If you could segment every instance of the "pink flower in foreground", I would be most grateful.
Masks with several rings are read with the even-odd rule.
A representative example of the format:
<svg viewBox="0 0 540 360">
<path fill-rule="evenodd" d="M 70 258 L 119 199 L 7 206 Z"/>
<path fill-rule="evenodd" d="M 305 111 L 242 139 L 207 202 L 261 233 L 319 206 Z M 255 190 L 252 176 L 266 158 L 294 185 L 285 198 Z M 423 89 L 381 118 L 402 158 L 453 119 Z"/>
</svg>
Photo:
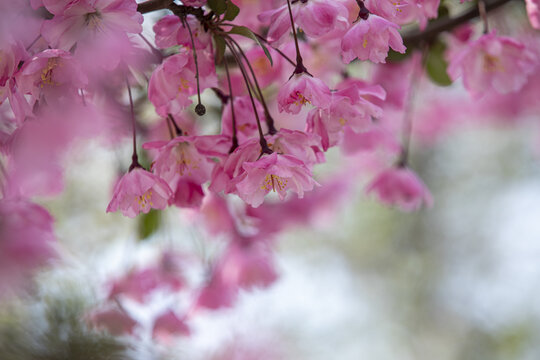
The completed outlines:
<svg viewBox="0 0 540 360">
<path fill-rule="evenodd" d="M 52 245 L 55 239 L 53 232 L 53 219 L 45 209 L 38 205 L 25 200 L 13 199 L 1 199 L 0 204 L 0 297 L 9 288 L 14 288 L 24 285 L 25 280 L 30 277 L 32 271 L 43 265 L 55 255 Z"/>
<path fill-rule="evenodd" d="M 482 36 L 477 40 L 465 47 L 451 58 L 448 69 L 448 73 L 453 80 L 463 76 L 463 82 L 466 89 L 475 97 L 479 97 L 491 89 L 503 94 L 519 91 L 527 82 L 529 76 L 537 66 L 537 60 L 534 54 L 523 44 L 511 38 L 498 36 L 494 31 Z"/>
<path fill-rule="evenodd" d="M 526 7 L 529 19 L 531 24 L 533 28 L 538 29 L 540 29 L 540 0 L 525 0 L 526 2 Z"/>
<path fill-rule="evenodd" d="M 141 168 L 136 168 L 123 176 L 118 182 L 115 187 L 113 197 L 107 208 L 107 212 L 114 212 L 121 209 L 122 214 L 131 218 L 137 216 L 140 212 L 147 213 L 152 209 L 165 209 L 169 199 L 172 195 L 172 191 L 165 181 L 153 174 Z"/>
<path fill-rule="evenodd" d="M 78 96 L 78 89 L 84 88 L 88 81 L 87 77 L 81 70 L 69 52 L 63 50 L 53 49 L 49 49 L 37 54 L 24 64 L 17 76 L 17 83 L 21 92 L 25 94 L 31 94 L 36 101 L 43 95 L 48 103 L 52 101 L 56 102 L 59 98 L 67 96 Z"/>
<path fill-rule="evenodd" d="M 283 111 L 294 114 L 298 114 L 302 108 L 307 104 L 323 108 L 327 107 L 331 98 L 331 94 L 327 85 L 321 80 L 303 73 L 298 75 L 295 74 L 285 85 L 281 87 L 277 96 L 279 111 L 283 113 Z"/>
<path fill-rule="evenodd" d="M 287 191 L 290 190 L 298 194 L 299 199 L 303 197 L 305 191 L 311 191 L 316 183 L 313 179 L 311 172 L 305 164 L 300 160 L 293 156 L 287 155 L 279 155 L 275 152 L 254 162 L 247 162 L 243 164 L 245 172 L 236 186 L 238 195 L 247 203 L 254 207 L 258 207 L 263 203 L 265 195 L 272 191 L 277 193 L 282 201 L 285 198 Z"/>
<path fill-rule="evenodd" d="M 398 31 L 400 27 L 396 24 L 374 14 L 370 14 L 367 20 L 360 20 L 349 29 L 342 39 L 341 48 L 344 63 L 349 63 L 356 58 L 360 60 L 369 60 L 375 63 L 384 63 L 390 47 L 394 50 L 404 54 L 407 48 L 403 45 L 403 41 Z"/>
<path fill-rule="evenodd" d="M 129 33 L 140 33 L 142 29 L 143 16 L 137 10 L 137 3 L 133 0 L 80 0 L 76 1 L 44 1 L 45 7 L 55 14 L 54 19 L 44 21 L 41 31 L 42 35 L 52 47 L 67 50 L 71 49 L 79 41 L 83 46 L 87 46 L 88 42 L 92 42 Z"/>
<path fill-rule="evenodd" d="M 381 202 L 385 204 L 399 207 L 402 211 L 409 212 L 414 211 L 419 209 L 423 203 L 428 206 L 432 206 L 433 201 L 429 190 L 419 177 L 414 172 L 407 168 L 403 167 L 393 167 L 382 172 L 369 184 L 366 190 L 368 194 L 374 192 Z"/>
</svg>

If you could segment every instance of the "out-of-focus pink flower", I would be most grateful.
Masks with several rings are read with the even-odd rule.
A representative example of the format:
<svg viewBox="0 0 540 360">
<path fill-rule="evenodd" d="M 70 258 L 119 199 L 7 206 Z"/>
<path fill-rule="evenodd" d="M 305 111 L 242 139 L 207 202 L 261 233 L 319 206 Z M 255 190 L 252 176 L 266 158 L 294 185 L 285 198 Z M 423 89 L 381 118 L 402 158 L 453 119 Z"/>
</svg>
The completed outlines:
<svg viewBox="0 0 540 360">
<path fill-rule="evenodd" d="M 234 108 L 238 142 L 241 144 L 257 135 L 256 134 L 258 129 L 254 110 L 249 96 L 239 96 L 234 98 Z M 230 101 L 223 108 L 221 134 L 231 137 L 233 133 L 231 104 Z M 254 98 L 258 116 L 262 123 L 263 128 L 263 132 L 266 132 L 266 125 L 264 121 L 265 116 L 263 106 Z"/>
<path fill-rule="evenodd" d="M 136 168 L 123 176 L 118 182 L 115 187 L 113 197 L 107 208 L 107 212 L 114 212 L 121 209 L 122 214 L 131 218 L 137 216 L 140 212 L 147 213 L 152 209 L 165 209 L 172 194 L 172 191 L 165 181 L 153 174 L 141 168 Z"/>
<path fill-rule="evenodd" d="M 407 48 L 403 45 L 403 41 L 398 31 L 400 27 L 396 24 L 376 15 L 370 14 L 367 20 L 360 20 L 349 29 L 342 39 L 341 48 L 344 63 L 349 63 L 356 58 L 360 60 L 369 60 L 375 63 L 384 63 L 390 47 L 394 50 L 404 54 Z"/>
<path fill-rule="evenodd" d="M 526 2 L 526 7 L 529 19 L 531 24 L 533 28 L 538 29 L 540 29 L 540 0 L 525 0 Z"/>
<path fill-rule="evenodd" d="M 428 19 L 436 18 L 438 15 L 438 8 L 441 0 L 403 0 L 399 1 L 391 0 L 365 0 L 366 7 L 372 12 L 389 20 L 398 24 L 406 24 L 414 21 L 418 21 L 421 29 L 426 27 Z"/>
<path fill-rule="evenodd" d="M 294 114 L 298 114 L 302 108 L 307 104 L 322 108 L 326 108 L 330 102 L 331 94 L 327 85 L 319 79 L 310 76 L 304 73 L 298 75 L 296 74 L 280 89 L 277 98 L 279 110 L 281 112 L 285 111 Z"/>
<path fill-rule="evenodd" d="M 24 64 L 17 76 L 17 83 L 21 92 L 32 95 L 33 99 L 40 100 L 42 95 L 47 103 L 56 102 L 63 97 L 69 97 L 78 96 L 78 89 L 84 88 L 89 81 L 69 52 L 62 50 L 54 49 L 50 49 L 39 53 Z"/>
<path fill-rule="evenodd" d="M 396 206 L 403 211 L 408 212 L 418 210 L 424 204 L 431 207 L 433 202 L 430 191 L 418 176 L 414 172 L 407 168 L 403 167 L 393 167 L 383 171 L 375 177 L 375 179 L 370 183 L 366 189 L 367 193 L 375 193 L 379 200 L 383 203 L 389 205 Z"/>
<path fill-rule="evenodd" d="M 317 135 L 301 131 L 282 128 L 278 132 L 277 134 L 268 137 L 268 146 L 275 152 L 279 154 L 291 155 L 302 161 L 310 169 L 316 164 L 325 162 L 324 154 L 320 148 L 321 146 L 321 141 L 319 136 Z"/>
<path fill-rule="evenodd" d="M 314 109 L 308 115 L 308 131 L 319 135 L 322 140 L 322 147 L 325 151 L 330 147 L 334 146 L 341 142 L 345 130 L 350 129 L 358 133 L 367 129 L 372 123 L 372 118 L 380 118 L 382 114 L 382 109 L 378 106 L 371 102 L 368 98 L 380 100 L 384 100 L 386 96 L 384 89 L 379 86 L 368 85 L 358 81 L 356 82 L 350 81 L 346 84 L 341 85 L 342 88 L 332 94 L 332 99 L 328 109 Z"/>
<path fill-rule="evenodd" d="M 266 287 L 273 283 L 277 278 L 277 274 L 273 262 L 272 252 L 268 245 L 262 241 L 251 238 L 239 238 L 232 241 L 225 253 L 222 257 L 217 269 L 219 271 L 224 283 L 250 290 L 254 287 Z"/>
<path fill-rule="evenodd" d="M 172 310 L 168 310 L 162 314 L 155 320 L 152 331 L 152 336 L 157 339 L 163 342 L 168 343 L 175 336 L 185 336 L 190 334 L 190 330 L 186 323 L 177 316 Z"/>
<path fill-rule="evenodd" d="M 224 282 L 223 279 L 218 272 L 214 272 L 206 285 L 199 292 L 196 302 L 196 308 L 216 309 L 230 307 L 234 304 L 238 294 L 238 288 L 229 284 Z"/>
<path fill-rule="evenodd" d="M 158 48 L 165 49 L 172 46 L 181 45 L 191 48 L 192 46 L 191 40 L 187 26 L 183 26 L 179 17 L 175 15 L 167 15 L 159 20 L 154 26 L 153 29 L 156 35 L 155 41 Z M 204 31 L 199 21 L 193 16 L 187 16 L 186 20 L 190 27 L 193 35 L 193 40 L 196 49 L 205 49 L 211 44 L 211 37 L 209 33 Z"/>
<path fill-rule="evenodd" d="M 113 299 L 119 296 L 124 296 L 144 304 L 150 294 L 157 289 L 165 289 L 169 291 L 176 291 L 180 289 L 184 286 L 184 280 L 179 262 L 179 254 L 164 253 L 159 262 L 154 265 L 144 269 L 130 271 L 128 274 L 114 282 L 109 292 L 108 298 Z"/>
<path fill-rule="evenodd" d="M 132 334 L 135 328 L 138 324 L 131 316 L 121 309 L 116 307 L 112 307 L 107 309 L 97 310 L 88 315 L 88 322 L 97 329 L 102 329 L 106 330 L 113 335 L 117 335 Z"/>
<path fill-rule="evenodd" d="M 143 17 L 137 10 L 137 3 L 133 0 L 91 0 L 63 1 L 45 1 L 44 6 L 56 15 L 53 19 L 45 21 L 42 28 L 42 35 L 52 47 L 68 50 L 72 48 L 75 43 L 81 42 L 84 47 L 86 42 L 92 42 L 121 33 L 141 33 Z"/>
<path fill-rule="evenodd" d="M 263 203 L 265 195 L 272 191 L 277 193 L 282 201 L 285 197 L 288 190 L 297 193 L 298 197 L 302 198 L 305 191 L 311 191 L 316 183 L 312 177 L 311 172 L 303 162 L 295 157 L 290 155 L 279 155 L 275 152 L 252 162 L 245 162 L 243 165 L 245 172 L 236 186 L 238 195 L 247 203 L 254 207 L 258 207 Z"/>
<path fill-rule="evenodd" d="M 154 149 L 159 152 L 152 164 L 152 170 L 161 178 L 167 182 L 172 189 L 176 188 L 176 184 L 179 179 L 189 180 L 196 184 L 202 184 L 209 180 L 213 168 L 215 164 L 214 158 L 224 158 L 230 146 L 230 141 L 228 137 L 219 135 L 211 135 L 207 136 L 179 136 L 169 141 L 157 141 L 143 144 L 143 149 Z"/>
<path fill-rule="evenodd" d="M 0 296 L 9 289 L 16 290 L 19 286 L 24 286 L 25 282 L 36 268 L 44 265 L 56 255 L 52 247 L 55 238 L 53 232 L 53 219 L 43 207 L 22 199 L 9 198 L 0 200 Z"/>
<path fill-rule="evenodd" d="M 242 144 L 229 155 L 222 165 L 216 165 L 212 173 L 211 182 L 209 189 L 217 193 L 223 191 L 226 193 L 233 193 L 236 189 L 236 184 L 239 180 L 240 175 L 244 172 L 243 164 L 246 162 L 251 162 L 257 160 L 261 151 L 261 147 L 257 139 L 252 139 Z"/>
<path fill-rule="evenodd" d="M 302 1 L 297 2 L 292 5 L 292 14 L 296 25 L 309 37 L 315 37 L 328 36 L 332 34 L 339 34 L 347 29 L 349 13 L 347 8 L 340 1 L 311 0 L 306 2 Z M 263 12 L 259 16 L 259 20 L 264 23 L 269 25 L 269 29 L 267 39 L 277 45 L 283 43 L 291 29 L 291 25 L 287 4 L 276 9 Z"/>
<path fill-rule="evenodd" d="M 538 61 L 535 55 L 523 44 L 509 37 L 498 36 L 493 32 L 484 35 L 464 48 L 450 59 L 448 73 L 454 81 L 462 75 L 464 85 L 473 97 L 479 98 L 488 91 L 493 90 L 503 94 L 519 91 L 526 83 L 529 76 L 537 66 Z"/>
<path fill-rule="evenodd" d="M 205 195 L 202 187 L 200 183 L 194 182 L 188 179 L 181 178 L 176 185 L 176 189 L 173 196 L 170 200 L 170 204 L 173 204 L 179 207 L 188 207 L 193 208 L 200 207 L 203 199 Z"/>
<path fill-rule="evenodd" d="M 148 98 L 154 105 L 158 114 L 165 118 L 169 114 L 175 114 L 192 103 L 190 96 L 195 95 L 197 90 L 196 85 L 196 71 L 192 53 L 190 49 L 181 49 L 179 53 L 165 59 L 161 65 L 157 67 L 152 74 L 149 84 L 148 91 Z M 213 59 L 207 57 L 205 52 L 198 53 L 199 78 L 201 91 L 210 87 L 217 86 L 217 77 L 215 72 Z"/>
</svg>

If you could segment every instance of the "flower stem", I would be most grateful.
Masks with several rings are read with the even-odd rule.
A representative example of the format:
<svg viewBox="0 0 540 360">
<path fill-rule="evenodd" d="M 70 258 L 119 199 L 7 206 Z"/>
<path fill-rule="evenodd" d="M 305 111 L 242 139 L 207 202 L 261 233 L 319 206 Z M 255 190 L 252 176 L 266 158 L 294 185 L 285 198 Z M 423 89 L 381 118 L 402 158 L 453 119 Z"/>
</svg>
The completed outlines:
<svg viewBox="0 0 540 360">
<path fill-rule="evenodd" d="M 272 154 L 272 150 L 269 148 L 263 133 L 255 102 L 253 96 L 248 75 L 243 64 L 236 51 L 233 44 L 227 39 L 224 39 L 239 68 L 240 69 L 245 82 L 252 105 L 256 119 L 260 142 L 261 148 L 261 157 L 263 153 Z"/>
<path fill-rule="evenodd" d="M 129 97 L 131 117 L 132 127 L 133 133 L 132 137 L 133 143 L 132 162 L 129 168 L 129 172 L 136 168 L 138 167 L 142 167 L 138 161 L 137 149 L 136 144 L 136 123 L 135 119 L 133 99 L 131 89 L 128 78 L 126 76 L 126 83 Z"/>
<path fill-rule="evenodd" d="M 296 74 L 307 73 L 307 70 L 303 64 L 303 60 L 300 52 L 297 35 L 296 33 L 296 29 L 292 13 L 292 10 L 290 0 L 287 0 L 287 2 L 289 14 L 295 45 L 296 53 L 296 66 L 293 75 Z"/>
<path fill-rule="evenodd" d="M 484 28 L 483 29 L 483 33 L 486 34 L 489 32 L 489 26 L 487 13 L 486 6 L 484 0 L 479 0 L 478 3 L 478 9 L 481 19 L 482 19 Z"/>
<path fill-rule="evenodd" d="M 232 120 L 232 132 L 233 130 L 232 139 L 232 145 L 228 153 L 232 153 L 238 146 L 237 131 L 236 121 L 236 117 L 234 107 L 234 97 L 231 82 L 228 65 L 226 61 L 224 63 L 225 67 L 227 80 L 229 89 L 229 99 L 231 108 Z"/>
<path fill-rule="evenodd" d="M 182 22 L 187 28 L 189 33 L 192 46 L 193 56 L 195 64 L 196 73 L 195 75 L 196 79 L 197 91 L 198 104 L 196 106 L 195 111 L 197 115 L 202 116 L 206 113 L 206 109 L 203 104 L 202 106 L 200 92 L 199 76 L 198 59 L 192 32 L 191 28 L 187 19 L 187 18 L 183 17 L 185 18 L 181 18 Z"/>
</svg>

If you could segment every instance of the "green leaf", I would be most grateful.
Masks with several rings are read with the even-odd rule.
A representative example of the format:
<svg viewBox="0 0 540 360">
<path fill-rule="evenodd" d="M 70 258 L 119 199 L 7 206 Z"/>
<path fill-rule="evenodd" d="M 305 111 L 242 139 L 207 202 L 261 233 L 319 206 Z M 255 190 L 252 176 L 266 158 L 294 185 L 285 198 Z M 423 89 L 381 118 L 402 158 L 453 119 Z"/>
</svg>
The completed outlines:
<svg viewBox="0 0 540 360">
<path fill-rule="evenodd" d="M 267 48 L 266 47 L 257 37 L 250 29 L 244 26 L 235 26 L 231 28 L 231 30 L 227 33 L 231 34 L 235 34 L 243 36 L 251 39 L 255 41 L 263 50 L 266 56 L 269 60 L 272 66 L 273 66 L 273 61 L 271 56 Z"/>
<path fill-rule="evenodd" d="M 446 49 L 446 45 L 442 41 L 438 41 L 431 46 L 427 55 L 426 64 L 426 71 L 431 80 L 435 83 L 441 86 L 448 86 L 452 84 L 452 81 L 448 75 L 447 70 L 448 64 L 445 59 L 444 54 Z"/>
<path fill-rule="evenodd" d="M 210 8 L 215 14 L 220 15 L 224 13 L 227 9 L 227 1 L 225 0 L 208 0 L 207 3 Z"/>
<path fill-rule="evenodd" d="M 215 48 L 215 60 L 216 64 L 220 64 L 223 60 L 226 48 L 226 44 L 224 39 L 222 36 L 216 35 L 214 36 Z"/>
<path fill-rule="evenodd" d="M 390 49 L 388 53 L 388 55 L 386 59 L 387 62 L 395 63 L 403 61 L 409 57 L 411 52 L 409 49 L 403 54 Z"/>
<path fill-rule="evenodd" d="M 227 0 L 227 8 L 224 17 L 225 20 L 230 21 L 234 20 L 236 18 L 240 11 L 239 7 L 229 0 L 228 2 Z"/>
<path fill-rule="evenodd" d="M 144 240 L 148 238 L 158 230 L 161 224 L 161 212 L 157 210 L 151 209 L 147 214 L 143 214 L 138 217 L 139 222 L 138 223 L 138 234 L 140 240 Z"/>
</svg>

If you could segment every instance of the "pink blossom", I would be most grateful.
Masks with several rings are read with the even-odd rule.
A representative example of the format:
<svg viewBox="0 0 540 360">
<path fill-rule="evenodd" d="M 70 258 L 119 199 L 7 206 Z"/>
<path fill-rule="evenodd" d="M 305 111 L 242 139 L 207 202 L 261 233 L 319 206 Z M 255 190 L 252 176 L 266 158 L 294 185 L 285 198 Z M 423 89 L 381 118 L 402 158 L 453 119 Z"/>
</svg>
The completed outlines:
<svg viewBox="0 0 540 360">
<path fill-rule="evenodd" d="M 176 186 L 176 189 L 173 196 L 170 200 L 170 204 L 173 204 L 179 207 L 200 207 L 205 195 L 201 184 L 200 184 L 184 178 L 179 180 Z"/>
<path fill-rule="evenodd" d="M 122 214 L 131 218 L 137 216 L 140 212 L 147 213 L 152 209 L 163 209 L 167 206 L 169 199 L 172 195 L 172 191 L 165 181 L 153 174 L 141 168 L 136 168 L 123 176 L 118 182 L 115 187 L 113 197 L 107 208 L 107 212 L 114 212 L 121 209 Z"/>
<path fill-rule="evenodd" d="M 526 7 L 529 19 L 532 27 L 536 29 L 540 29 L 540 0 L 525 0 L 526 4 Z"/>
<path fill-rule="evenodd" d="M 176 291 L 180 289 L 184 286 L 184 281 L 179 261 L 178 255 L 169 253 L 164 253 L 159 262 L 155 265 L 142 269 L 131 271 L 123 277 L 114 281 L 108 296 L 109 299 L 114 299 L 119 296 L 124 296 L 144 304 L 150 294 L 157 289 L 165 289 L 171 291 Z"/>
<path fill-rule="evenodd" d="M 402 211 L 409 212 L 414 211 L 419 209 L 423 203 L 428 206 L 432 206 L 433 201 L 429 190 L 419 177 L 414 172 L 407 168 L 403 167 L 393 167 L 383 171 L 375 177 L 366 189 L 367 193 L 375 193 L 378 198 L 382 203 L 399 207 Z"/>
<path fill-rule="evenodd" d="M 75 43 L 81 42 L 84 47 L 86 42 L 91 42 L 122 33 L 139 33 L 143 30 L 141 25 L 143 18 L 141 14 L 137 12 L 137 3 L 133 0 L 88 0 L 70 1 L 64 0 L 62 1 L 44 1 L 45 7 L 55 14 L 54 19 L 45 21 L 42 28 L 42 35 L 52 47 L 67 50 L 71 49 Z"/>
<path fill-rule="evenodd" d="M 17 82 L 20 90 L 25 94 L 31 94 L 35 100 L 40 100 L 42 95 L 47 102 L 57 102 L 58 99 L 67 96 L 78 96 L 78 89 L 84 88 L 88 81 L 87 77 L 81 70 L 69 52 L 63 50 L 53 49 L 49 49 L 37 54 L 24 64 L 17 76 Z"/>
<path fill-rule="evenodd" d="M 365 0 L 366 7 L 372 12 L 378 15 L 398 24 L 404 24 L 418 20 L 422 30 L 426 27 L 428 19 L 436 18 L 438 15 L 438 11 L 440 0 L 403 0 L 399 1 L 391 0 Z"/>
<path fill-rule="evenodd" d="M 310 169 L 316 164 L 325 162 L 324 154 L 320 148 L 321 146 L 321 138 L 317 135 L 301 131 L 282 128 L 278 132 L 277 134 L 268 137 L 268 145 L 275 153 L 282 154 L 291 155 L 302 161 Z"/>
<path fill-rule="evenodd" d="M 254 110 L 249 96 L 239 96 L 234 98 L 234 106 L 237 134 L 237 138 L 240 145 L 257 134 L 258 129 Z M 232 113 L 230 101 L 228 101 L 223 110 L 221 131 L 222 135 L 232 136 L 233 132 L 232 121 Z M 264 110 L 261 104 L 254 98 L 259 119 L 263 120 L 265 117 Z M 263 132 L 266 132 L 266 125 L 263 121 Z"/>
<path fill-rule="evenodd" d="M 273 283 L 277 278 L 276 270 L 274 269 L 272 252 L 266 243 L 250 238 L 239 238 L 232 241 L 221 259 L 217 270 L 225 283 L 240 287 L 248 290 L 254 287 L 266 287 Z"/>
<path fill-rule="evenodd" d="M 499 36 L 494 32 L 484 35 L 464 48 L 450 59 L 448 73 L 454 81 L 462 75 L 464 85 L 473 97 L 479 97 L 489 90 L 494 90 L 503 94 L 519 91 L 527 82 L 529 76 L 537 66 L 536 56 L 521 43 L 511 38 Z"/>
<path fill-rule="evenodd" d="M 386 96 L 386 92 L 379 86 L 374 86 L 365 84 L 359 81 L 354 82 L 350 81 L 346 84 L 342 85 L 343 88 L 333 93 L 331 102 L 328 109 L 314 109 L 308 115 L 308 131 L 319 135 L 322 140 L 322 148 L 326 151 L 329 147 L 334 146 L 341 142 L 345 130 L 350 129 L 358 133 L 367 129 L 372 123 L 372 118 L 380 118 L 382 114 L 382 109 L 367 99 L 372 98 L 380 100 L 384 100 Z"/>
<path fill-rule="evenodd" d="M 10 198 L 0 200 L 0 296 L 8 289 L 14 289 L 25 284 L 33 271 L 44 265 L 51 259 L 55 257 L 55 252 L 52 247 L 55 240 L 53 232 L 53 217 L 42 207 L 23 199 Z"/>
<path fill-rule="evenodd" d="M 160 340 L 164 342 L 169 342 L 173 336 L 180 335 L 189 335 L 190 333 L 189 328 L 183 320 L 179 319 L 177 315 L 170 309 L 159 316 L 154 322 L 152 333 L 153 337 Z"/>
<path fill-rule="evenodd" d="M 247 203 L 254 207 L 258 207 L 263 203 L 265 195 L 272 191 L 277 193 L 282 201 L 285 197 L 288 190 L 297 193 L 298 197 L 302 198 L 305 191 L 311 191 L 316 183 L 312 177 L 311 172 L 303 162 L 295 157 L 290 155 L 279 155 L 275 152 L 252 162 L 246 162 L 242 165 L 245 171 L 240 178 L 236 186 L 238 195 Z"/>
<path fill-rule="evenodd" d="M 345 63 L 349 63 L 356 58 L 360 60 L 369 60 L 375 63 L 384 63 L 390 47 L 394 50 L 404 54 L 407 48 L 403 45 L 403 41 L 398 31 L 399 26 L 383 18 L 373 14 L 370 14 L 367 20 L 360 20 L 350 28 L 344 36 L 341 45 L 343 60 Z"/>
<path fill-rule="evenodd" d="M 158 153 L 152 164 L 152 169 L 156 175 L 167 182 L 172 189 L 176 188 L 176 185 L 179 179 L 189 180 L 196 184 L 202 184 L 209 180 L 213 168 L 215 164 L 213 158 L 224 158 L 230 146 L 230 141 L 226 136 L 214 135 L 208 136 L 179 136 L 167 142 L 163 141 L 150 142 L 143 145 L 143 149 L 156 149 Z"/>
<path fill-rule="evenodd" d="M 327 85 L 321 80 L 303 73 L 301 74 L 295 74 L 285 85 L 281 87 L 277 96 L 278 106 L 280 112 L 286 112 L 294 114 L 298 114 L 302 108 L 307 104 L 323 108 L 327 107 L 331 97 L 330 91 Z"/>
<path fill-rule="evenodd" d="M 293 4 L 292 8 L 292 12 L 295 23 L 307 36 L 314 37 L 318 37 L 331 35 L 335 33 L 339 34 L 345 30 L 348 24 L 348 20 L 349 13 L 347 8 L 338 1 L 312 0 L 308 1 L 299 1 Z M 291 24 L 287 4 L 276 9 L 263 12 L 259 16 L 259 20 L 264 23 L 269 25 L 269 29 L 267 39 L 272 42 L 279 44 L 283 43 L 291 28 Z"/>
<path fill-rule="evenodd" d="M 162 64 L 157 67 L 152 74 L 148 88 L 148 98 L 154 105 L 158 114 L 165 118 L 169 114 L 175 114 L 192 103 L 190 96 L 195 95 L 197 90 L 196 85 L 196 70 L 191 50 L 183 48 L 179 53 L 165 59 Z M 199 78 L 201 91 L 210 87 L 217 86 L 217 78 L 215 73 L 213 59 L 203 52 L 198 54 L 199 66 Z"/>
<path fill-rule="evenodd" d="M 223 164 L 217 165 L 214 168 L 211 178 L 211 183 L 209 189 L 217 193 L 223 191 L 226 193 L 232 193 L 236 191 L 236 183 L 240 180 L 240 175 L 244 173 L 243 163 L 256 161 L 260 155 L 261 147 L 257 139 L 252 139 L 242 144 L 229 155 Z"/>
<path fill-rule="evenodd" d="M 180 18 L 175 15 L 168 15 L 161 18 L 153 27 L 153 29 L 156 35 L 155 40 L 158 48 L 165 49 L 173 46 L 180 45 L 191 48 L 192 46 L 188 28 L 182 24 Z M 209 33 L 204 31 L 198 20 L 192 16 L 188 16 L 186 19 L 191 29 L 196 50 L 197 49 L 205 49 L 211 44 L 211 37 Z"/>
</svg>

